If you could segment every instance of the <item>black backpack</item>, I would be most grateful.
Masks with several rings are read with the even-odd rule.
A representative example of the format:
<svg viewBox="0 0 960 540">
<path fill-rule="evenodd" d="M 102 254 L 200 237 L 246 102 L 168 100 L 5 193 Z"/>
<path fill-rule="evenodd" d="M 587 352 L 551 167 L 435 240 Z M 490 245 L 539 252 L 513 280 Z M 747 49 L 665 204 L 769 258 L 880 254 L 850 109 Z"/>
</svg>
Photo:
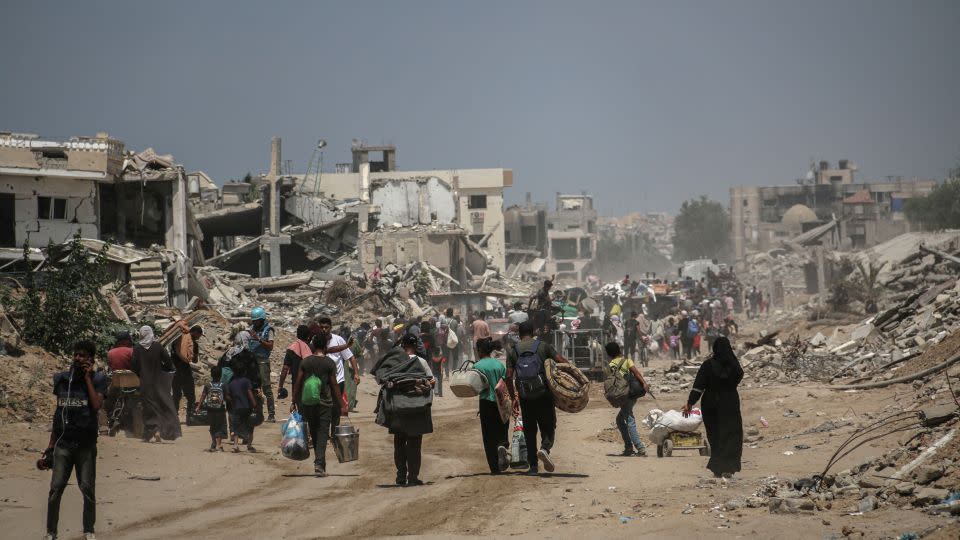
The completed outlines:
<svg viewBox="0 0 960 540">
<path fill-rule="evenodd" d="M 517 358 L 514 369 L 515 375 L 515 382 L 520 398 L 525 399 L 536 399 L 542 396 L 548 391 L 543 376 L 544 367 L 543 362 L 537 352 L 541 342 L 535 339 L 533 349 L 520 352 L 519 345 L 515 346 L 515 351 Z"/>
</svg>

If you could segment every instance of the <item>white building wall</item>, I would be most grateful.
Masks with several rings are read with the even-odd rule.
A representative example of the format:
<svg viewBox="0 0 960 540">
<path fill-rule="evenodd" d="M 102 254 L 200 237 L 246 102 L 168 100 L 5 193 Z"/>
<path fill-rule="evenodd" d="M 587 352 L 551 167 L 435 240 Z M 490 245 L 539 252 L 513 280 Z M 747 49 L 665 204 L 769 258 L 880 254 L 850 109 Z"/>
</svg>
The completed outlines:
<svg viewBox="0 0 960 540">
<path fill-rule="evenodd" d="M 436 177 L 431 177 L 424 181 L 390 181 L 380 184 L 374 183 L 371 187 L 371 204 L 380 206 L 380 222 L 389 225 L 396 223 L 406 226 L 431 223 L 434 215 L 439 223 L 455 223 L 457 216 L 457 211 L 452 190 L 449 184 Z"/>
<path fill-rule="evenodd" d="M 503 204 L 503 190 L 505 186 L 505 176 L 510 171 L 500 168 L 486 169 L 452 169 L 417 171 L 394 171 L 370 173 L 372 204 L 381 206 L 381 221 L 388 224 L 395 222 L 409 224 L 405 221 L 391 216 L 413 215 L 410 206 L 411 188 L 389 188 L 385 186 L 373 187 L 379 181 L 387 179 L 406 179 L 427 178 L 439 180 L 452 187 L 456 198 L 454 205 L 455 215 L 449 216 L 445 200 L 437 199 L 429 203 L 432 209 L 427 212 L 427 222 L 429 221 L 429 211 L 437 212 L 439 222 L 457 223 L 472 235 L 474 231 L 474 220 L 480 219 L 482 235 L 493 232 L 485 248 L 499 269 L 505 269 L 505 250 Z M 361 198 L 361 177 L 359 173 L 322 173 L 319 190 L 326 196 L 341 199 Z M 487 208 L 474 211 L 468 208 L 470 194 L 487 194 Z M 303 188 L 308 191 L 312 189 L 311 178 Z M 440 193 L 436 188 L 430 188 L 430 193 Z"/>
<path fill-rule="evenodd" d="M 15 193 L 15 214 L 16 242 L 19 246 L 28 241 L 31 247 L 46 247 L 49 241 L 60 243 L 70 239 L 78 230 L 84 238 L 98 238 L 97 199 L 96 181 L 70 178 L 60 178 L 17 176 L 0 176 L 0 193 Z M 37 197 L 46 196 L 66 199 L 66 214 L 63 220 L 39 219 Z M 105 211 L 115 211 L 115 209 L 105 209 Z"/>
</svg>

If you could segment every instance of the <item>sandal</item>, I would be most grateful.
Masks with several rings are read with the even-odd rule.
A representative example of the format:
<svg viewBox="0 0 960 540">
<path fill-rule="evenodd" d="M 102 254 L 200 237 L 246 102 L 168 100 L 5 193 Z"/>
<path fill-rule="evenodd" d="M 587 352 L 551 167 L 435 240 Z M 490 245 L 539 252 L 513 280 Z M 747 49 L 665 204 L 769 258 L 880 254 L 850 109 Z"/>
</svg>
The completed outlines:
<svg viewBox="0 0 960 540">
<path fill-rule="evenodd" d="M 252 446 L 251 445 L 247 445 L 247 451 L 250 453 L 257 453 L 257 450 Z"/>
</svg>

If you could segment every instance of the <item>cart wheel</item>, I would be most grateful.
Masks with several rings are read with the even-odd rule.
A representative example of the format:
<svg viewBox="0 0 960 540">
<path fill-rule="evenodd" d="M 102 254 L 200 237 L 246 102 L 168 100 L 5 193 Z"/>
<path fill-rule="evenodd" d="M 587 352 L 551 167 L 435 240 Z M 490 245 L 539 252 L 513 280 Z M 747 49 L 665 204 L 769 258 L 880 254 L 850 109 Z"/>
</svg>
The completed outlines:
<svg viewBox="0 0 960 540">
<path fill-rule="evenodd" d="M 657 457 L 660 458 L 664 457 L 663 454 L 663 445 L 662 443 L 657 445 L 657 451 L 656 449 Z"/>
<path fill-rule="evenodd" d="M 704 447 L 699 450 L 700 455 L 709 457 L 711 454 L 711 449 L 708 441 L 704 439 Z"/>
<path fill-rule="evenodd" d="M 664 457 L 672 457 L 673 443 L 670 439 L 666 439 L 663 444 L 663 448 L 662 452 Z"/>
</svg>

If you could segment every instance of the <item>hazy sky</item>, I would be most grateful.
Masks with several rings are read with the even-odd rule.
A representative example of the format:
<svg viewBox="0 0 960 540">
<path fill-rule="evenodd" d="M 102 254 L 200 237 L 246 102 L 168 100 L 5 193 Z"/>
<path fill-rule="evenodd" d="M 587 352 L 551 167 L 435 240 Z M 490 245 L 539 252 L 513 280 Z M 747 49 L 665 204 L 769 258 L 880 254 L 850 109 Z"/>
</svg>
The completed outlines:
<svg viewBox="0 0 960 540">
<path fill-rule="evenodd" d="M 325 166 L 348 161 L 351 138 L 397 145 L 400 169 L 510 167 L 515 173 L 507 201 L 521 201 L 528 190 L 539 200 L 552 201 L 554 192 L 589 190 L 603 213 L 676 209 L 683 199 L 705 193 L 728 204 L 731 184 L 786 184 L 803 174 L 810 160 L 850 158 L 859 165 L 861 179 L 895 175 L 941 178 L 960 155 L 960 1 L 822 1 L 574 2 L 467 2 L 449 1 L 256 2 L 7 2 L 0 10 L 0 129 L 60 137 L 107 131 L 135 148 L 171 153 L 189 169 L 203 169 L 220 181 L 268 169 L 270 136 L 279 135 L 295 172 L 304 171 L 317 138 L 326 138 Z"/>
</svg>

